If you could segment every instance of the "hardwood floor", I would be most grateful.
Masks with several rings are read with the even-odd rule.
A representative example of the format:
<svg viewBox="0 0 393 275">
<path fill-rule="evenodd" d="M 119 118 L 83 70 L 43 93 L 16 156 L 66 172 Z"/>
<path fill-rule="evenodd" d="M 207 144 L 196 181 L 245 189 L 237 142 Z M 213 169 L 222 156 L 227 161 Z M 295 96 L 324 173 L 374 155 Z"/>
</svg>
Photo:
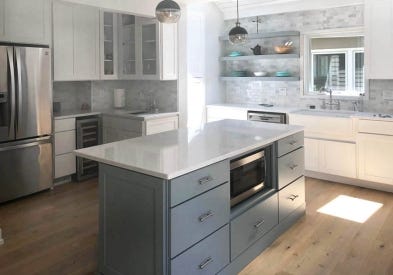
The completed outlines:
<svg viewBox="0 0 393 275">
<path fill-rule="evenodd" d="M 393 194 L 312 179 L 306 179 L 307 215 L 278 239 L 265 251 L 242 271 L 241 275 L 275 274 L 280 275 L 299 274 L 303 275 L 326 274 L 379 274 L 393 275 Z M 6 204 L 0 205 L 0 224 L 6 244 L 0 247 L 0 274 L 20 275 L 29 274 L 94 274 L 96 267 L 96 249 L 98 206 L 98 193 L 96 180 L 92 180 L 81 183 L 74 183 L 60 186 L 51 191 L 45 192 Z M 358 223 L 318 213 L 318 209 L 339 195 L 346 195 L 382 203 L 383 207 L 364 223 Z"/>
</svg>

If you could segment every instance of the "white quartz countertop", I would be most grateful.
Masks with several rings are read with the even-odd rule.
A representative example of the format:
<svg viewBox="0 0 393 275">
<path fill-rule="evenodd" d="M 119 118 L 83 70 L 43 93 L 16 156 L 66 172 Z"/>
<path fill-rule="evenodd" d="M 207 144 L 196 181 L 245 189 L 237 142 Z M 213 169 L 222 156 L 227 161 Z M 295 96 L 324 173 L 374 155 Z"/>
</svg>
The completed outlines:
<svg viewBox="0 0 393 275">
<path fill-rule="evenodd" d="M 248 121 L 228 120 L 224 120 L 206 124 L 200 129 L 195 130 L 189 129 L 182 129 L 107 144 L 75 151 L 77 156 L 90 159 L 110 165 L 165 179 L 171 179 L 223 160 L 232 158 L 252 150 L 259 148 L 296 133 L 303 131 L 303 127 L 299 126 L 279 124 L 272 124 Z"/>
<path fill-rule="evenodd" d="M 271 112 L 284 113 L 288 113 L 299 110 L 302 108 L 294 107 L 289 107 L 277 106 L 267 107 L 261 106 L 257 104 L 228 104 L 224 103 L 222 104 L 215 104 L 207 105 L 207 107 L 224 107 L 229 108 L 244 109 L 250 111 L 256 111 Z"/>
<path fill-rule="evenodd" d="M 179 114 L 178 112 L 150 113 L 146 112 L 138 114 L 130 114 L 132 113 L 142 111 L 138 110 L 114 109 L 110 109 L 108 110 L 90 111 L 76 110 L 66 111 L 54 114 L 55 120 L 59 120 L 63 119 L 72 118 L 95 115 L 101 115 L 103 114 L 111 116 L 125 117 L 131 119 L 144 121 L 147 120 L 162 118 L 175 116 Z"/>
</svg>

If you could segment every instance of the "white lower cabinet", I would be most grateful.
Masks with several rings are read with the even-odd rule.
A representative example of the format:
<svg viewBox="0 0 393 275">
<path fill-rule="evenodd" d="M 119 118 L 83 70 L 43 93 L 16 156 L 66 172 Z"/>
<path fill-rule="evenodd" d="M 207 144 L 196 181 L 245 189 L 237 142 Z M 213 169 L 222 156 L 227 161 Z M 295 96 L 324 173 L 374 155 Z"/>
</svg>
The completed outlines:
<svg viewBox="0 0 393 275">
<path fill-rule="evenodd" d="M 356 159 L 356 144 L 353 143 L 313 139 L 305 138 L 305 160 L 306 170 L 351 178 L 357 178 Z"/>
<path fill-rule="evenodd" d="M 54 148 L 55 156 L 55 177 L 56 179 L 72 175 L 72 174 L 76 173 L 76 158 L 73 152 L 76 148 L 76 137 L 75 122 L 75 118 L 70 118 L 68 119 L 63 119 L 55 120 L 55 145 L 54 143 L 55 149 Z"/>
<path fill-rule="evenodd" d="M 167 131 L 175 130 L 178 129 L 178 123 L 179 125 L 178 116 L 173 116 L 175 117 L 171 117 L 158 119 L 146 121 L 145 134 L 146 135 L 150 135 Z"/>
<path fill-rule="evenodd" d="M 372 134 L 358 134 L 358 152 L 359 174 L 359 178 L 363 180 L 371 181 L 381 183 L 389 184 L 393 185 L 393 136 L 378 135 Z"/>
</svg>

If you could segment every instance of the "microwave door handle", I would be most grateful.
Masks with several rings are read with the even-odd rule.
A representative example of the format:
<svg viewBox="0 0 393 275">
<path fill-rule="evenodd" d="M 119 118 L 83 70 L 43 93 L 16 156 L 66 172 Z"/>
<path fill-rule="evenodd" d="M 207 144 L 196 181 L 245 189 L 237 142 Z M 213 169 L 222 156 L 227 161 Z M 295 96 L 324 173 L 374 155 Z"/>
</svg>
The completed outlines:
<svg viewBox="0 0 393 275">
<path fill-rule="evenodd" d="M 18 103 L 17 104 L 18 108 L 17 117 L 17 134 L 18 132 L 19 134 L 22 123 L 23 102 L 22 93 L 23 89 L 22 84 L 22 70 L 21 65 L 22 67 L 21 60 L 21 52 L 20 48 L 15 48 L 16 61 L 17 81 L 17 99 Z"/>
<path fill-rule="evenodd" d="M 13 48 L 11 47 L 7 47 L 8 71 L 9 69 L 9 83 L 8 83 L 10 106 L 9 128 L 9 139 L 14 138 L 15 130 L 15 112 L 16 100 L 15 91 L 16 93 L 15 86 L 15 76 L 14 59 Z"/>
</svg>

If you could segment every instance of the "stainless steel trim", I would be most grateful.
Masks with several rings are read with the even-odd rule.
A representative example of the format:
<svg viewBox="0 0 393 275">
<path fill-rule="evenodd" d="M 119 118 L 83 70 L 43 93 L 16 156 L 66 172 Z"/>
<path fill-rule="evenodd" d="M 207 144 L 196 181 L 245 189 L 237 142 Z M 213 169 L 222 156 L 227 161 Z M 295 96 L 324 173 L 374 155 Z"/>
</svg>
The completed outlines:
<svg viewBox="0 0 393 275">
<path fill-rule="evenodd" d="M 260 221 L 254 225 L 254 228 L 258 229 L 260 227 L 264 224 L 265 220 L 262 220 Z"/>
<path fill-rule="evenodd" d="M 199 266 L 199 269 L 203 269 L 208 265 L 213 262 L 213 261 L 212 257 L 210 257 L 206 258 Z"/>
<path fill-rule="evenodd" d="M 21 132 L 20 131 L 20 127 L 22 124 L 22 113 L 23 107 L 22 102 L 23 104 L 22 91 L 22 78 L 21 59 L 21 55 L 20 48 L 15 48 L 16 72 L 17 70 L 17 92 L 18 96 L 17 97 L 18 103 L 18 107 L 17 124 L 16 122 L 17 128 L 17 133 Z"/>
<path fill-rule="evenodd" d="M 255 194 L 264 188 L 264 182 L 263 182 L 258 185 L 254 186 L 253 188 L 246 191 L 233 198 L 231 198 L 230 205 L 232 207 L 239 203 Z"/>
<path fill-rule="evenodd" d="M 265 112 L 249 111 L 248 114 L 248 120 L 251 121 L 269 122 L 272 123 L 280 123 L 285 124 L 286 122 L 286 114 L 284 113 L 275 113 Z"/>
<path fill-rule="evenodd" d="M 241 159 L 233 162 L 230 165 L 230 169 L 232 170 L 245 165 L 249 163 L 253 162 L 264 157 L 264 151 L 262 151 L 257 153 Z"/>
<path fill-rule="evenodd" d="M 2 147 L 0 148 L 0 152 L 2 152 L 14 150 L 31 147 L 46 143 L 50 143 L 51 141 L 51 137 L 46 137 L 44 138 L 38 138 L 33 140 L 33 142 L 26 143 L 18 142 L 21 144 L 10 145 L 12 146 Z"/>
<path fill-rule="evenodd" d="M 10 81 L 10 86 L 11 90 L 9 91 L 11 95 L 10 97 L 11 105 L 10 111 L 9 130 L 9 139 L 14 138 L 15 130 L 15 101 L 16 103 L 15 94 L 15 71 L 13 57 L 14 56 L 12 47 L 7 47 L 7 53 L 9 65 Z"/>
<path fill-rule="evenodd" d="M 200 216 L 198 219 L 200 222 L 203 222 L 209 218 L 213 216 L 214 216 L 214 212 L 210 210 L 208 212 Z"/>
</svg>

